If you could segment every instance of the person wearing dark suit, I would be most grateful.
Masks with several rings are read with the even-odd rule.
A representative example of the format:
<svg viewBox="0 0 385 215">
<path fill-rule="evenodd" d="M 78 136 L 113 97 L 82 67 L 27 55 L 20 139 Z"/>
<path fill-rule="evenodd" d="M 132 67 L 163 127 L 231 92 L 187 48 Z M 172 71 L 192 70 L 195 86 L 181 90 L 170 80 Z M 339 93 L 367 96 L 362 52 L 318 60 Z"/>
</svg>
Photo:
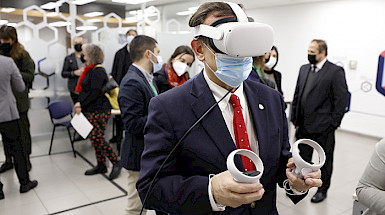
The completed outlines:
<svg viewBox="0 0 385 215">
<path fill-rule="evenodd" d="M 29 171 L 32 166 L 29 158 L 32 151 L 32 141 L 30 129 L 30 122 L 28 117 L 28 113 L 30 106 L 29 91 L 32 87 L 33 79 L 34 81 L 35 65 L 33 60 L 30 56 L 28 52 L 24 49 L 23 45 L 19 43 L 16 29 L 14 27 L 10 26 L 3 25 L 0 29 L 0 42 L 4 45 L 4 49 L 0 50 L 0 54 L 5 56 L 9 56 L 13 59 L 17 66 L 23 79 L 25 86 L 26 86 L 24 90 L 20 92 L 13 90 L 13 93 L 15 97 L 20 119 L 19 120 L 19 124 L 21 132 L 22 143 L 26 153 L 27 159 L 27 165 Z M 13 168 L 13 165 L 11 156 L 4 146 L 6 161 L 0 168 L 0 173 L 1 173 Z"/>
<path fill-rule="evenodd" d="M 111 73 L 111 75 L 114 79 L 119 85 L 126 74 L 128 70 L 132 63 L 132 60 L 129 48 L 131 42 L 136 35 L 137 37 L 137 31 L 133 29 L 131 29 L 127 31 L 126 35 L 127 41 L 127 45 L 126 45 L 117 51 L 114 58 L 113 65 Z M 108 141 L 111 143 L 117 143 L 119 151 L 120 149 L 120 145 L 122 140 L 124 128 L 124 125 L 120 115 L 116 115 L 115 117 L 116 127 L 116 133 L 112 135 L 114 136 Z"/>
<path fill-rule="evenodd" d="M 332 63 L 327 60 L 327 46 L 324 40 L 313 40 L 310 45 L 308 51 L 308 59 L 310 63 L 305 65 L 301 66 L 292 103 L 292 115 L 291 120 L 296 128 L 296 138 L 301 139 L 305 138 L 314 140 L 324 149 L 326 156 L 325 165 L 321 168 L 323 185 L 318 190 L 311 200 L 314 204 L 322 201 L 326 198 L 330 183 L 333 167 L 333 155 L 335 144 L 335 131 L 340 125 L 346 109 L 349 95 L 345 77 L 345 73 L 343 68 Z M 305 145 L 300 145 L 300 154 L 304 160 L 311 162 L 313 152 L 312 148 Z"/>
<path fill-rule="evenodd" d="M 304 197 L 307 190 L 312 186 L 321 186 L 320 171 L 309 173 L 304 180 L 298 178 L 286 168 L 294 167 L 291 157 L 287 133 L 287 123 L 284 110 L 284 103 L 279 92 L 254 81 L 246 80 L 251 70 L 252 57 L 240 58 L 220 55 L 216 55 L 210 46 L 206 37 L 200 36 L 194 39 L 191 44 L 197 58 L 205 63 L 204 71 L 191 80 L 152 99 L 149 105 L 148 119 L 145 128 L 144 149 L 141 162 L 140 177 L 136 187 L 143 202 L 148 193 L 145 208 L 154 209 L 171 214 L 278 214 L 276 206 L 276 192 L 277 184 L 282 184 L 284 180 L 288 178 L 291 187 L 297 191 L 302 191 L 302 195 L 289 197 L 296 203 Z M 240 183 L 234 180 L 227 168 L 226 161 L 229 154 L 236 149 L 238 144 L 244 140 L 248 143 L 251 150 L 258 154 L 264 163 L 265 169 L 260 183 Z M 190 28 L 202 24 L 209 25 L 218 20 L 225 17 L 235 17 L 234 13 L 227 3 L 219 2 L 209 2 L 201 5 L 190 20 Z M 242 112 L 244 133 L 238 133 L 238 125 L 234 126 L 232 117 Z M 185 133 L 204 113 L 207 113 L 201 122 L 197 124 L 175 150 L 171 151 Z M 247 162 L 243 163 L 241 159 L 234 159 L 241 171 L 247 171 Z M 151 190 L 149 188 L 157 170 L 161 170 Z M 223 97 L 225 98 L 208 113 L 210 108 Z M 240 103 L 241 110 L 235 111 L 236 102 Z M 222 67 L 224 61 L 233 63 Z M 237 134 L 246 138 L 239 139 Z M 164 161 L 164 167 L 159 169 Z M 223 77 L 233 77 L 228 79 Z"/>
<path fill-rule="evenodd" d="M 70 93 L 71 98 L 74 104 L 79 101 L 78 100 L 79 95 L 75 90 L 76 86 L 80 76 L 81 75 L 83 71 L 85 66 L 84 59 L 82 59 L 82 52 L 83 38 L 81 37 L 75 37 L 73 41 L 75 52 L 65 57 L 63 66 L 61 74 L 63 78 L 67 78 L 68 80 L 68 89 Z"/>
<path fill-rule="evenodd" d="M 148 106 L 151 98 L 157 95 L 158 93 L 153 80 L 153 70 L 162 66 L 159 54 L 160 50 L 156 40 L 150 37 L 143 35 L 137 35 L 132 41 L 130 47 L 133 63 L 130 67 L 127 73 L 120 84 L 118 99 L 122 117 L 125 127 L 125 135 L 121 150 L 121 163 L 128 173 L 128 185 L 127 194 L 128 202 L 126 212 L 127 215 L 134 214 L 139 214 L 142 205 L 135 187 L 135 184 L 139 178 L 140 160 L 143 150 L 143 146 L 144 136 L 143 132 L 144 126 L 147 120 L 148 112 Z"/>
<path fill-rule="evenodd" d="M 22 79 L 22 77 L 17 67 L 12 58 L 0 55 L 0 97 L 2 98 L 0 101 L 0 132 L 4 146 L 13 160 L 16 172 L 20 185 L 20 193 L 25 193 L 37 186 L 39 182 L 30 180 L 27 168 L 27 161 L 25 152 L 22 144 L 21 133 L 19 123 L 19 115 L 16 103 L 16 100 L 12 92 L 12 89 L 18 92 L 21 92 L 25 90 L 25 85 Z M 3 185 L 0 181 L 0 199 L 4 199 Z M 0 43 L 0 50 L 4 50 L 4 47 L 9 47 L 10 44 Z"/>
</svg>

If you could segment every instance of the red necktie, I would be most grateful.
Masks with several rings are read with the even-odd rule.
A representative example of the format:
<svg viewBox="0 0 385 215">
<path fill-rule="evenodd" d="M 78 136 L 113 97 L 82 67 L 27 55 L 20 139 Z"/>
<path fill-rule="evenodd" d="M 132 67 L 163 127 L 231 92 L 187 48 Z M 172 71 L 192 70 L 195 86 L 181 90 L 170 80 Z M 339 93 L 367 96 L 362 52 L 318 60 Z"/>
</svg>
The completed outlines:
<svg viewBox="0 0 385 215">
<path fill-rule="evenodd" d="M 239 98 L 236 95 L 232 94 L 230 98 L 230 101 L 234 109 L 234 113 L 233 122 L 234 132 L 236 143 L 238 149 L 246 149 L 251 150 L 250 147 L 248 136 L 245 123 L 243 116 Z M 245 169 L 245 171 L 250 171 L 255 170 L 255 167 L 253 163 L 250 159 L 245 156 L 241 156 L 243 165 Z"/>
</svg>

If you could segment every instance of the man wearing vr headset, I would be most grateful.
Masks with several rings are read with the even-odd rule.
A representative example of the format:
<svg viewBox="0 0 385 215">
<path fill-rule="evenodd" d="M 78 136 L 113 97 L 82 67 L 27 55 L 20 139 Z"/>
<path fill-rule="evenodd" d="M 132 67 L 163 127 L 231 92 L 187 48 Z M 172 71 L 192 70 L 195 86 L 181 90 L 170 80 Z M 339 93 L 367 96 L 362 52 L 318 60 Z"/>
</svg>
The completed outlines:
<svg viewBox="0 0 385 215">
<path fill-rule="evenodd" d="M 304 180 L 297 178 L 286 168 L 295 166 L 292 162 L 288 162 L 291 156 L 287 133 L 287 122 L 284 110 L 284 102 L 279 92 L 257 82 L 246 80 L 251 70 L 252 63 L 251 56 L 262 55 L 270 50 L 272 43 L 272 28 L 260 23 L 247 22 L 247 18 L 242 9 L 234 3 L 210 2 L 202 4 L 190 20 L 190 27 L 195 27 L 197 31 L 196 38 L 190 43 L 198 59 L 204 63 L 205 69 L 189 82 L 153 98 L 150 103 L 148 119 L 145 128 L 144 150 L 142 154 L 140 176 L 136 187 L 143 202 L 148 192 L 148 198 L 144 204 L 146 208 L 153 209 L 171 214 L 278 214 L 276 206 L 276 186 L 288 178 L 293 189 L 305 193 L 311 187 L 321 187 L 320 170 L 306 175 Z M 264 171 L 260 183 L 252 184 L 235 182 L 226 165 L 226 157 L 237 148 L 239 133 L 235 136 L 233 120 L 234 110 L 229 101 L 240 100 L 246 129 L 245 133 L 250 143 L 250 149 L 259 155 L 264 164 Z M 170 156 L 154 183 L 153 188 L 149 189 L 152 180 L 167 156 Z M 289 196 L 295 204 L 306 195 Z M 234 159 L 238 168 L 247 171 L 242 165 L 241 159 Z M 260 37 L 253 47 L 248 40 L 255 40 L 254 36 Z M 191 128 L 190 132 L 178 147 L 179 141 Z M 242 38 L 231 38 L 228 32 L 234 33 Z M 195 126 L 191 126 L 204 116 L 199 123 Z M 220 32 L 223 28 L 229 28 L 225 31 Z M 232 95 L 225 95 L 230 90 Z M 176 150 L 171 152 L 177 144 Z M 256 48 L 261 53 L 256 53 Z"/>
</svg>

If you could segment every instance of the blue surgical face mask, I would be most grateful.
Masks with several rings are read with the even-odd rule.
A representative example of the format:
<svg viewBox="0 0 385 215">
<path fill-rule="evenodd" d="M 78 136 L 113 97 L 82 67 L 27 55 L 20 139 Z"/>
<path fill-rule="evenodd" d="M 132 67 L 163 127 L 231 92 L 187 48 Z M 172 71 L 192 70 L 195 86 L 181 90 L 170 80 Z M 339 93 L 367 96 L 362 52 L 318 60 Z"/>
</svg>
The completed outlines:
<svg viewBox="0 0 385 215">
<path fill-rule="evenodd" d="M 126 41 L 129 45 L 131 43 L 135 36 L 130 35 L 126 37 Z"/>
<path fill-rule="evenodd" d="M 153 73 L 154 73 L 158 71 L 162 68 L 163 62 L 163 60 L 161 56 L 155 55 L 151 50 L 150 53 L 156 57 L 158 62 L 158 63 L 153 62 L 150 58 L 150 60 L 153 64 Z"/>
<path fill-rule="evenodd" d="M 228 55 L 217 53 L 214 54 L 208 47 L 205 43 L 203 43 L 210 52 L 215 56 L 217 71 L 215 71 L 205 62 L 208 68 L 223 82 L 228 85 L 232 87 L 239 87 L 242 82 L 247 79 L 252 69 L 252 58 L 250 57 L 242 58 L 232 57 Z"/>
</svg>

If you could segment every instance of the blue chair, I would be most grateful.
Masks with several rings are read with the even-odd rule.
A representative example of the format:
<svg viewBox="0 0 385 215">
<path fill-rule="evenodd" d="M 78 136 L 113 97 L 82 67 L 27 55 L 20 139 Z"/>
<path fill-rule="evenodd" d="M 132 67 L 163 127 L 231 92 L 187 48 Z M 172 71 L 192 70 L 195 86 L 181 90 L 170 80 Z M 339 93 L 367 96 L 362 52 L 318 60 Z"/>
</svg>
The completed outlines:
<svg viewBox="0 0 385 215">
<path fill-rule="evenodd" d="M 74 136 L 72 139 L 70 129 L 72 126 L 70 122 L 70 120 L 64 121 L 59 121 L 59 120 L 69 116 L 72 120 L 72 111 L 73 111 L 71 102 L 66 100 L 61 100 L 63 101 L 56 101 L 49 103 L 48 108 L 52 124 L 54 125 L 53 129 L 49 151 L 49 156 L 51 153 L 51 151 L 53 143 L 54 136 L 56 128 L 56 127 L 60 127 L 62 126 L 66 127 L 70 141 L 74 156 L 76 159 L 76 152 L 74 148 L 74 141 L 75 133 L 74 131 Z"/>
</svg>

